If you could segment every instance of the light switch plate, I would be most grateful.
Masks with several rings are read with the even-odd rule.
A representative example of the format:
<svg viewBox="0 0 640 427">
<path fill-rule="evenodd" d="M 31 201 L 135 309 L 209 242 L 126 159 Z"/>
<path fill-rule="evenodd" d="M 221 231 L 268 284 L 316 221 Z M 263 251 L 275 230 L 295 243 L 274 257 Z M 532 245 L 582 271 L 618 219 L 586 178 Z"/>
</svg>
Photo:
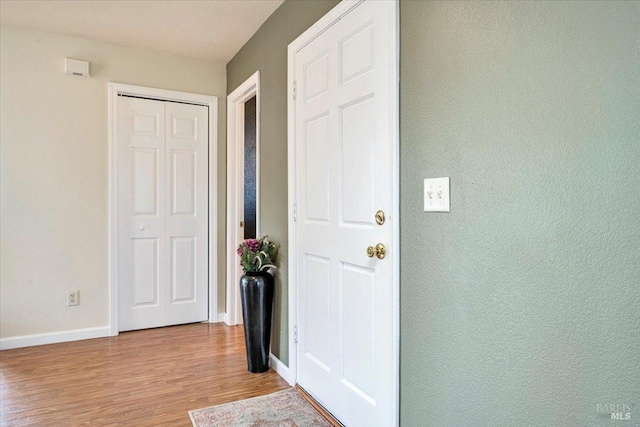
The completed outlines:
<svg viewBox="0 0 640 427">
<path fill-rule="evenodd" d="M 424 212 L 450 212 L 450 186 L 449 177 L 438 178 L 424 179 Z"/>
</svg>

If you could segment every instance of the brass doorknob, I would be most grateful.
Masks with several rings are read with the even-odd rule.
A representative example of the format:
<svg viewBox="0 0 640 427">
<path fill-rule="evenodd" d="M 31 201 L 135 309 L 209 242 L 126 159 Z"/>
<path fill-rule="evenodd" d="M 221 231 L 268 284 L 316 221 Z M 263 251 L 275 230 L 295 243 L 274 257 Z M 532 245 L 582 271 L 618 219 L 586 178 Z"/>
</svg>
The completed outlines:
<svg viewBox="0 0 640 427">
<path fill-rule="evenodd" d="M 375 247 L 371 246 L 367 247 L 367 256 L 371 258 L 375 255 L 378 259 L 382 259 L 385 258 L 386 252 L 386 248 L 382 243 L 378 243 Z"/>
</svg>

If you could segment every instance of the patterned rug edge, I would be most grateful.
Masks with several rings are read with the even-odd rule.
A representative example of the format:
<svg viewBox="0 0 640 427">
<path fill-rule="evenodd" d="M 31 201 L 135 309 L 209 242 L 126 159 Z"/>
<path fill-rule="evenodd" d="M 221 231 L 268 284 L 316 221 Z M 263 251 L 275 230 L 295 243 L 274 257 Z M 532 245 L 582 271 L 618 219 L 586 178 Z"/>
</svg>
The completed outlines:
<svg viewBox="0 0 640 427">
<path fill-rule="evenodd" d="M 198 427 L 203 420 L 196 419 L 200 417 L 195 413 L 202 413 L 203 411 L 216 409 L 217 410 L 222 410 L 229 407 L 235 406 L 241 402 L 245 402 L 249 404 L 253 401 L 262 401 L 271 399 L 280 394 L 286 395 L 287 394 L 292 394 L 301 398 L 320 418 L 330 426 L 333 425 L 326 418 L 301 395 L 300 392 L 293 387 L 271 393 L 245 399 L 241 399 L 229 402 L 209 406 L 188 411 L 191 422 L 194 427 Z"/>
<path fill-rule="evenodd" d="M 248 401 L 255 400 L 268 397 L 277 394 L 294 391 L 298 392 L 292 387 L 286 389 L 275 392 L 243 399 L 236 400 L 228 402 L 204 407 L 188 411 L 191 417 L 191 413 L 210 408 L 215 407 L 222 407 L 231 405 L 241 401 Z"/>
</svg>

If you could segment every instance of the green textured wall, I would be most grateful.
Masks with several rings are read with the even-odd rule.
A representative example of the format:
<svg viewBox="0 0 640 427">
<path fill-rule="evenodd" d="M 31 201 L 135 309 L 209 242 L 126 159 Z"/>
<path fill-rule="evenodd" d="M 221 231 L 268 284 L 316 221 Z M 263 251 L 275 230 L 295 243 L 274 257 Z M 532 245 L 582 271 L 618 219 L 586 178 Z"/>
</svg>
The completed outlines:
<svg viewBox="0 0 640 427">
<path fill-rule="evenodd" d="M 401 1 L 401 425 L 406 426 L 579 426 L 640 425 L 640 2 L 457 2 Z M 422 212 L 423 178 L 451 176 L 451 214 Z M 631 422 L 611 421 L 609 415 L 597 414 L 597 404 L 614 403 L 631 405 Z"/>
<path fill-rule="evenodd" d="M 288 365 L 288 327 L 287 236 L 288 232 L 287 165 L 287 46 L 339 2 L 334 0 L 313 1 L 287 0 L 278 8 L 227 65 L 227 91 L 228 95 L 256 71 L 260 69 L 260 115 L 260 187 L 261 233 L 269 235 L 271 240 L 280 243 L 279 260 L 279 269 L 276 278 L 274 317 L 272 341 L 272 352 L 284 363 Z"/>
</svg>

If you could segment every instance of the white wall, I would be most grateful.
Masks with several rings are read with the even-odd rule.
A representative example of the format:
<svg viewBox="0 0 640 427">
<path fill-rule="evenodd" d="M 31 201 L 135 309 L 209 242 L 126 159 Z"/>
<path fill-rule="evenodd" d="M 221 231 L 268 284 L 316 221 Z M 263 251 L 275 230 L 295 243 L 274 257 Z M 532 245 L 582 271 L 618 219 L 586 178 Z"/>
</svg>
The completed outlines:
<svg viewBox="0 0 640 427">
<path fill-rule="evenodd" d="M 224 144 L 225 126 L 226 72 L 224 63 L 202 61 L 81 39 L 3 26 L 0 35 L 0 157 L 1 189 L 0 232 L 1 236 L 0 271 L 0 337 L 4 338 L 104 326 L 108 325 L 108 142 L 107 82 L 115 82 L 219 96 L 219 142 Z M 64 57 L 91 61 L 91 79 L 63 75 Z M 80 306 L 66 307 L 66 291 L 80 289 Z M 224 217 L 219 220 L 220 242 L 224 242 Z M 224 195 L 224 178 L 219 176 L 219 194 Z M 218 212 L 224 212 L 224 197 L 220 197 Z"/>
</svg>

